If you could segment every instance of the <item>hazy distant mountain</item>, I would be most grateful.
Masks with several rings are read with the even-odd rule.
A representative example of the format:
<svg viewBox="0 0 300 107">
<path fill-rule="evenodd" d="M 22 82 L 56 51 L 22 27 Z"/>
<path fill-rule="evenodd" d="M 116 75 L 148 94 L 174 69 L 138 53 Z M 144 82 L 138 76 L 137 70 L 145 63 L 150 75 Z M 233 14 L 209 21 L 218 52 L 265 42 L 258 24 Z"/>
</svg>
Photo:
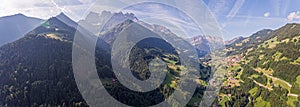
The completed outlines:
<svg viewBox="0 0 300 107">
<path fill-rule="evenodd" d="M 127 20 L 137 21 L 138 20 L 134 14 L 130 13 L 121 13 L 123 12 L 116 13 L 112 13 L 108 11 L 103 11 L 100 16 L 100 18 L 106 19 L 110 19 L 103 25 L 105 25 L 103 30 L 108 30 L 112 28 L 118 24 L 122 23 Z"/>
<path fill-rule="evenodd" d="M 16 14 L 16 15 L 1 17 L 0 20 L 0 46 L 5 44 L 16 40 L 20 38 L 30 31 L 37 27 L 38 26 L 43 22 L 43 20 L 35 18 L 25 16 L 22 14 Z"/>
<path fill-rule="evenodd" d="M 195 36 L 197 37 L 188 38 L 187 40 L 193 45 L 194 45 L 198 53 L 199 57 L 203 57 L 212 51 L 218 49 L 219 49 L 225 46 L 223 39 L 219 37 L 211 36 Z"/>
<path fill-rule="evenodd" d="M 105 31 L 111 29 L 115 26 L 127 20 L 131 20 L 136 21 L 138 20 L 134 14 L 130 13 L 121 13 L 123 12 L 117 13 L 113 13 L 109 11 L 103 11 L 101 14 L 93 12 L 89 13 L 85 19 L 78 22 L 80 25 L 94 33 L 99 33 L 101 29 L 101 26 L 98 25 L 104 24 L 102 31 Z"/>
<path fill-rule="evenodd" d="M 92 31 L 97 31 L 93 33 L 99 33 L 100 34 L 100 38 L 107 42 L 108 44 L 112 44 L 113 40 L 116 38 L 115 35 L 116 32 L 120 32 L 122 30 L 119 28 L 123 28 L 121 23 L 122 23 L 127 20 L 131 20 L 131 22 L 135 22 L 147 28 L 148 29 L 160 34 L 161 35 L 167 37 L 175 37 L 177 36 L 173 33 L 167 28 L 163 26 L 159 25 L 152 25 L 139 20 L 134 14 L 130 13 L 125 13 L 125 14 L 121 12 L 119 13 L 112 13 L 108 11 L 104 11 L 100 14 L 92 12 L 88 14 L 85 20 L 83 20 L 79 21 L 80 25 L 84 26 L 86 28 L 91 30 Z M 199 37 L 189 38 L 187 41 L 191 43 L 191 44 L 195 46 L 198 52 L 199 56 L 203 57 L 204 56 L 212 50 L 217 49 L 223 46 L 224 45 L 224 41 L 220 38 L 211 36 L 197 36 Z M 105 23 L 104 27 L 102 32 L 100 32 L 100 28 L 99 23 Z M 115 26 L 119 26 L 120 27 L 115 27 Z"/>
</svg>

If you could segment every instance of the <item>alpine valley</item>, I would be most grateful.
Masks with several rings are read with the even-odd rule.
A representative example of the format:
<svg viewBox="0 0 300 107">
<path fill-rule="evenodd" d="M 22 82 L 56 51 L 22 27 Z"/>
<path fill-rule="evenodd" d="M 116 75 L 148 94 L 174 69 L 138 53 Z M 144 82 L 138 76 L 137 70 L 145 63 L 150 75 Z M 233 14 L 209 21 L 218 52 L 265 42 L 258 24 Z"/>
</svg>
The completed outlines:
<svg viewBox="0 0 300 107">
<path fill-rule="evenodd" d="M 274 107 L 283 107 L 287 106 L 296 107 L 300 107 L 300 24 L 294 23 L 290 23 L 276 30 L 264 29 L 248 37 L 240 37 L 226 42 L 226 49 L 209 47 L 219 47 L 223 42 L 221 38 L 200 35 L 192 38 L 185 38 L 185 40 L 195 47 L 199 58 L 200 77 L 196 80 L 198 85 L 193 97 L 186 106 L 190 107 L 194 106 L 198 106 L 209 83 L 209 80 L 212 75 L 210 61 L 210 53 L 213 51 L 221 51 L 226 53 L 226 71 L 225 78 L 218 96 L 212 106 L 259 107 L 263 106 Z M 1 33 L 0 38 L 15 37 L 5 42 L 0 41 L 3 45 L 0 48 L 0 106 L 6 106 L 10 107 L 19 106 L 42 106 L 60 106 L 64 107 L 75 106 L 79 107 L 88 105 L 81 95 L 77 87 L 73 73 L 72 62 L 72 49 L 74 37 L 77 27 L 80 27 L 80 23 L 91 26 L 96 23 L 86 20 L 75 22 L 63 13 L 44 21 L 34 18 L 29 18 L 23 15 L 12 16 L 0 18 L 0 24 L 4 18 L 17 17 L 23 18 L 34 22 L 25 23 L 21 20 L 6 20 L 5 23 L 17 23 L 22 24 L 21 29 L 32 30 L 20 37 L 18 36 L 24 32 L 19 34 L 7 33 Z M 105 11 L 100 14 L 94 13 L 89 13 L 88 18 L 107 18 L 112 17 L 105 26 L 103 31 L 99 32 L 95 52 L 96 62 L 98 74 L 105 88 L 110 95 L 122 103 L 132 106 L 151 106 L 163 101 L 171 95 L 176 89 L 180 78 L 179 74 L 184 72 L 185 67 L 181 65 L 178 53 L 185 51 L 173 47 L 165 40 L 153 38 L 148 38 L 139 42 L 131 51 L 129 58 L 131 71 L 137 79 L 146 80 L 151 74 L 148 67 L 152 59 L 159 58 L 167 64 L 166 77 L 162 85 L 154 91 L 148 92 L 142 94 L 131 90 L 122 85 L 116 78 L 112 71 L 111 58 L 111 52 L 112 44 L 121 32 L 137 32 L 130 27 L 139 27 L 140 33 L 157 34 L 178 40 L 182 38 L 176 36 L 172 31 L 165 27 L 160 25 L 150 25 L 138 19 L 134 14 L 126 13 L 113 13 Z M 33 28 L 33 24 L 42 22 L 42 24 Z M 14 32 L 12 28 L 8 31 Z M 12 42 L 11 41 L 17 38 L 20 38 Z"/>
</svg>

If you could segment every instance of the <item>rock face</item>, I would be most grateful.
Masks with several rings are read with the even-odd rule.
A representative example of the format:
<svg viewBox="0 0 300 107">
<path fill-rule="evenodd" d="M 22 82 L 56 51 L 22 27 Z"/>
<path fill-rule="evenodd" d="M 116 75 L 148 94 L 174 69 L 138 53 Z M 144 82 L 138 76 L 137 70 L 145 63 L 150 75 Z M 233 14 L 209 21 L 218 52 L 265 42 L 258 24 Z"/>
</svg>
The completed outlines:
<svg viewBox="0 0 300 107">
<path fill-rule="evenodd" d="M 78 23 L 82 26 L 87 29 L 91 32 L 95 33 L 95 34 L 100 32 L 109 30 L 113 28 L 115 26 L 122 23 L 123 22 L 127 20 L 137 21 L 138 20 L 134 14 L 130 13 L 121 13 L 123 12 L 117 13 L 112 13 L 108 11 L 103 11 L 101 14 L 93 12 L 89 13 L 85 19 L 84 20 L 80 20 Z M 101 25 L 104 24 L 103 29 L 100 28 L 103 28 L 99 25 Z"/>
</svg>

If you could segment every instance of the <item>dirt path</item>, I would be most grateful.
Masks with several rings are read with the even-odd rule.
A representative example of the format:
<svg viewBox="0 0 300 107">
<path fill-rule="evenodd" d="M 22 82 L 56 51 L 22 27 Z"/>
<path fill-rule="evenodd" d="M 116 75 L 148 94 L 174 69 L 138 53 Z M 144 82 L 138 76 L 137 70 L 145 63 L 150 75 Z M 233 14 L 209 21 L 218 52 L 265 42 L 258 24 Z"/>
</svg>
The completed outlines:
<svg viewBox="0 0 300 107">
<path fill-rule="evenodd" d="M 294 94 L 292 94 L 290 93 L 286 96 L 298 97 L 300 95 Z"/>
<path fill-rule="evenodd" d="M 269 78 L 270 78 L 274 81 L 280 81 L 284 83 L 290 87 L 291 89 L 292 85 L 291 84 L 283 80 L 276 77 L 271 76 L 267 74 L 263 73 L 263 74 Z"/>
<path fill-rule="evenodd" d="M 262 72 L 263 74 L 263 75 L 267 76 L 267 77 L 272 79 L 274 81 L 280 81 L 284 83 L 290 87 L 291 89 L 292 85 L 291 84 L 279 78 L 271 76 L 270 75 L 265 73 L 264 71 L 260 71 L 259 69 L 253 69 L 258 72 Z"/>
<path fill-rule="evenodd" d="M 261 87 L 265 88 L 271 91 L 273 90 L 273 89 L 262 84 L 251 78 L 249 78 L 253 80 L 253 82 Z"/>
<path fill-rule="evenodd" d="M 279 78 L 271 76 L 272 75 L 267 74 L 264 72 L 262 72 L 263 74 L 264 75 L 269 78 L 270 78 L 274 81 L 279 81 L 285 84 L 290 88 L 293 86 L 289 83 Z M 252 79 L 254 82 L 256 84 L 267 89 L 272 90 L 273 90 L 273 89 L 264 85 L 260 83 L 259 83 L 253 79 Z M 293 94 L 289 91 L 291 90 L 287 90 L 290 92 L 287 94 L 287 96 L 298 97 L 300 96 L 296 94 Z M 260 72 L 256 69 L 254 69 L 254 70 Z"/>
</svg>

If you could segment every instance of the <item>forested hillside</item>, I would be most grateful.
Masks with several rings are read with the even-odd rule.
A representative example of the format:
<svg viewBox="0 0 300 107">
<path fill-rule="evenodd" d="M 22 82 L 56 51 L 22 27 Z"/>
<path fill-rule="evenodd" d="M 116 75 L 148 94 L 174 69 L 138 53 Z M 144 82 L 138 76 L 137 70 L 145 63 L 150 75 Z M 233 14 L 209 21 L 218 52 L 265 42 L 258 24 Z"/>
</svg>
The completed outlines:
<svg viewBox="0 0 300 107">
<path fill-rule="evenodd" d="M 299 90 L 300 70 L 300 24 L 288 24 L 283 27 L 274 31 L 265 32 L 266 30 L 257 33 L 250 37 L 244 39 L 243 41 L 232 44 L 227 48 L 228 54 L 229 55 L 227 59 L 228 65 L 227 79 L 223 85 L 223 89 L 220 94 L 219 104 L 223 106 L 254 106 L 259 107 L 261 106 L 278 107 L 290 106 L 295 107 L 299 106 L 300 96 Z"/>
</svg>

